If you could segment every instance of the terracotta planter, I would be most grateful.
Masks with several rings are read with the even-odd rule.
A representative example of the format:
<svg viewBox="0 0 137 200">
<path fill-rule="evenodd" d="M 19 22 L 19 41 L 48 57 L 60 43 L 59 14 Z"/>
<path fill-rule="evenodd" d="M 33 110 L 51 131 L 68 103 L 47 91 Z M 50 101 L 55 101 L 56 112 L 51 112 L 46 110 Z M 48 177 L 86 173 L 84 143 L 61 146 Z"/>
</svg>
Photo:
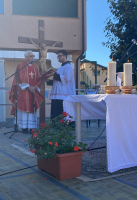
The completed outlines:
<svg viewBox="0 0 137 200">
<path fill-rule="evenodd" d="M 62 181 L 63 180 L 69 179 L 80 176 L 81 174 L 81 170 L 82 154 L 84 154 L 84 152 L 82 151 L 77 151 L 79 152 L 74 152 L 62 154 L 56 154 L 56 158 L 55 159 L 51 158 L 47 161 L 47 159 L 38 159 L 38 168 L 43 170 L 49 173 L 57 178 L 57 179 Z"/>
</svg>

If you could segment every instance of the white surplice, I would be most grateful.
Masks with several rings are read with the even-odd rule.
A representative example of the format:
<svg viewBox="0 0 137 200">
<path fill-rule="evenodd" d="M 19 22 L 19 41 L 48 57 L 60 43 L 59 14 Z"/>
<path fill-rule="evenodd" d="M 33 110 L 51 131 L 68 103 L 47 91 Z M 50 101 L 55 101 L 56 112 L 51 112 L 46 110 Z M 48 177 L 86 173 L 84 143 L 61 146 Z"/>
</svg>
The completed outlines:
<svg viewBox="0 0 137 200">
<path fill-rule="evenodd" d="M 74 75 L 74 71 L 72 67 L 69 63 L 64 64 L 66 65 L 60 67 L 57 71 L 57 74 L 61 75 L 60 76 L 61 81 L 53 80 L 53 84 L 50 96 L 50 99 L 55 99 L 62 100 L 66 99 L 69 95 L 75 95 L 75 86 Z"/>
</svg>

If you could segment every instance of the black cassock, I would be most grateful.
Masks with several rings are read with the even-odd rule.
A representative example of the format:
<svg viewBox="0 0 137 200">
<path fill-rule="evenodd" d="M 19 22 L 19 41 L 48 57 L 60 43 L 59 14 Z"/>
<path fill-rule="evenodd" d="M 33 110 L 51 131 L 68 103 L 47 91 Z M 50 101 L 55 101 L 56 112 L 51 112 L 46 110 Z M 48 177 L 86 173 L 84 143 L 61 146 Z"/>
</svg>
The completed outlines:
<svg viewBox="0 0 137 200">
<path fill-rule="evenodd" d="M 51 119 L 53 119 L 58 116 L 63 112 L 63 100 L 56 99 L 52 99 L 51 102 Z M 50 80 L 47 82 L 47 85 L 53 85 L 53 81 L 54 80 L 61 81 L 60 76 L 59 74 L 55 73 L 53 78 L 53 80 Z"/>
</svg>

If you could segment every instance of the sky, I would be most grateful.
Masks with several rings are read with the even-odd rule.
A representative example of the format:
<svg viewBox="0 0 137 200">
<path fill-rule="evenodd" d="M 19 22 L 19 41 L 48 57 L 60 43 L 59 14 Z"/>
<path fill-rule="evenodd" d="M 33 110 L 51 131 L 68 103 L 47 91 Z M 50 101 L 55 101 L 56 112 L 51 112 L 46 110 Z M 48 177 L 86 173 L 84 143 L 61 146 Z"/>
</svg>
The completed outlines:
<svg viewBox="0 0 137 200">
<path fill-rule="evenodd" d="M 110 49 L 102 45 L 102 42 L 106 42 L 107 40 L 106 36 L 105 38 L 105 32 L 104 34 L 103 30 L 105 27 L 105 23 L 104 23 L 107 17 L 109 17 L 111 14 L 109 9 L 109 5 L 107 4 L 107 0 L 87 0 L 87 44 L 86 59 L 87 59 L 91 61 L 97 61 L 98 64 L 102 65 L 107 67 L 107 63 L 111 61 L 109 57 L 110 53 Z"/>
</svg>

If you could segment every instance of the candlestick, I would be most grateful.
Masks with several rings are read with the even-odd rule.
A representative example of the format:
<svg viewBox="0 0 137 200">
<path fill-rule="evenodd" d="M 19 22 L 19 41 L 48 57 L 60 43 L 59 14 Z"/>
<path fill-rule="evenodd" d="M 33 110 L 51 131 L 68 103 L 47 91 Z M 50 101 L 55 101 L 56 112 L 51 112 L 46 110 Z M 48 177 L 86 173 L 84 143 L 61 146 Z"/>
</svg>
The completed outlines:
<svg viewBox="0 0 137 200">
<path fill-rule="evenodd" d="M 108 74 L 107 77 L 107 86 L 116 86 L 116 62 L 108 62 L 108 66 L 107 73 Z"/>
<path fill-rule="evenodd" d="M 124 63 L 124 86 L 132 86 L 132 63 Z"/>
</svg>

